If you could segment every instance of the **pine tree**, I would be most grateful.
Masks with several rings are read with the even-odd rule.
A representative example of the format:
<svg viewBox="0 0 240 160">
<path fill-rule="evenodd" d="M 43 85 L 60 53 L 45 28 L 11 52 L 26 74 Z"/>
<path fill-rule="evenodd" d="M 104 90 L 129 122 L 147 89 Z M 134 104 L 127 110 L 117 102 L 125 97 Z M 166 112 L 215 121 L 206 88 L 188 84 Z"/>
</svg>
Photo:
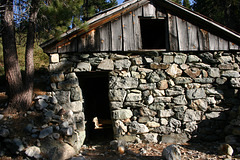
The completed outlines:
<svg viewBox="0 0 240 160">
<path fill-rule="evenodd" d="M 183 0 L 183 6 L 184 6 L 190 9 L 191 8 L 190 1 L 188 0 Z"/>
<path fill-rule="evenodd" d="M 208 0 L 195 0 L 193 7 L 194 10 L 204 15 L 209 17 L 218 22 L 227 26 L 228 27 L 240 32 L 240 27 L 239 29 L 240 23 L 240 1 L 238 0 L 225 0 L 227 1 L 219 0 L 214 0 L 216 1 Z"/>
</svg>

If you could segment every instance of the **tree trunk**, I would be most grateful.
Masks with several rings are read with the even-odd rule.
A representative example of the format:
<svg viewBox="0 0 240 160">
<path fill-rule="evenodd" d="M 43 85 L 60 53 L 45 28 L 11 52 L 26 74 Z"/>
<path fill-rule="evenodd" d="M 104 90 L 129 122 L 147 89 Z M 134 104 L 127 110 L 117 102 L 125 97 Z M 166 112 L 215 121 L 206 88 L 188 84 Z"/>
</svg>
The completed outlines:
<svg viewBox="0 0 240 160">
<path fill-rule="evenodd" d="M 33 58 L 34 52 L 34 45 L 35 31 L 35 27 L 37 16 L 39 10 L 39 6 L 40 0 L 33 0 L 31 4 L 31 8 L 30 12 L 28 29 L 27 40 L 25 58 L 25 67 L 26 71 L 25 84 L 25 92 L 24 96 L 26 103 L 26 109 L 30 108 L 32 103 L 32 99 L 34 82 L 34 56 Z"/>
<path fill-rule="evenodd" d="M 2 21 L 3 29 L 2 34 L 2 38 L 4 61 L 5 75 L 8 87 L 8 88 L 7 92 L 9 101 L 8 108 L 8 112 L 13 112 L 17 110 L 19 111 L 22 110 L 23 105 L 24 105 L 22 97 L 23 93 L 23 89 L 22 88 L 23 86 L 21 73 L 18 61 L 17 50 L 16 48 L 15 35 L 14 19 L 13 14 L 13 1 L 9 0 L 4 0 L 2 1 L 5 6 L 5 10 L 3 14 Z"/>
</svg>

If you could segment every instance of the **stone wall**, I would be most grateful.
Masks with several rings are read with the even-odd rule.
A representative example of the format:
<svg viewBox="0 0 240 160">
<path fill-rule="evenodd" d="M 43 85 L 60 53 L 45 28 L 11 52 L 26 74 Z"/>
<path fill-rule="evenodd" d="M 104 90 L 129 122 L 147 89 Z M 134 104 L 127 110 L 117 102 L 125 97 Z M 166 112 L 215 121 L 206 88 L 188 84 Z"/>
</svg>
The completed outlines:
<svg viewBox="0 0 240 160">
<path fill-rule="evenodd" d="M 63 109 L 66 111 L 66 120 L 71 127 L 77 132 L 85 132 L 85 122 L 82 104 L 84 103 L 81 90 L 78 84 L 78 78 L 75 72 L 102 71 L 109 71 L 109 91 L 110 109 L 112 114 L 113 126 L 115 137 L 128 140 L 138 140 L 138 142 L 155 142 L 164 141 L 168 142 L 176 138 L 184 141 L 190 138 L 198 138 L 215 141 L 224 137 L 224 126 L 228 125 L 229 119 L 233 110 L 239 106 L 239 96 L 240 78 L 239 71 L 240 53 L 211 52 L 197 53 L 191 53 L 146 52 L 142 53 L 117 53 L 61 54 L 54 54 L 50 55 L 50 64 L 52 95 L 57 99 L 58 110 Z M 79 137 L 85 134 L 78 134 Z"/>
</svg>

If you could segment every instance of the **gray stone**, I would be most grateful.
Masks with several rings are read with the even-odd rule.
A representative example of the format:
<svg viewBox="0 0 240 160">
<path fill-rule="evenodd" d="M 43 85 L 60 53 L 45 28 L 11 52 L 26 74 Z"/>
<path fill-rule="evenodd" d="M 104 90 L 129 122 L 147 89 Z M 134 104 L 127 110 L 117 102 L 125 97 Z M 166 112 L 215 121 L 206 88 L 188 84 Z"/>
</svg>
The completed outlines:
<svg viewBox="0 0 240 160">
<path fill-rule="evenodd" d="M 163 103 L 154 103 L 150 105 L 149 108 L 149 109 L 157 111 L 159 110 L 163 110 L 165 108 L 165 104 Z"/>
<path fill-rule="evenodd" d="M 175 128 L 180 128 L 181 126 L 181 121 L 178 120 L 174 118 L 170 118 L 170 119 L 169 123 L 170 127 Z"/>
<path fill-rule="evenodd" d="M 0 137 L 6 138 L 7 137 L 10 135 L 10 131 L 9 130 L 5 128 L 1 128 L 0 131 Z"/>
<path fill-rule="evenodd" d="M 141 139 L 142 139 L 144 143 L 158 143 L 158 134 L 156 133 L 145 133 L 147 134 L 143 134 L 141 135 Z"/>
<path fill-rule="evenodd" d="M 185 64 L 185 63 L 187 59 L 187 55 L 182 53 L 180 53 L 176 55 L 174 59 L 174 62 L 178 64 Z"/>
<path fill-rule="evenodd" d="M 199 99 L 206 98 L 206 94 L 204 89 L 202 88 L 198 88 L 200 89 L 191 89 L 187 90 L 186 94 L 187 98 L 191 100 L 195 99 Z"/>
<path fill-rule="evenodd" d="M 61 129 L 61 130 L 64 135 L 71 136 L 73 135 L 73 128 L 69 126 L 70 127 L 62 128 Z"/>
<path fill-rule="evenodd" d="M 140 84 L 138 87 L 138 89 L 143 90 L 151 90 L 156 89 L 156 83 L 150 83 L 146 84 Z"/>
<path fill-rule="evenodd" d="M 179 148 L 179 146 L 175 145 L 171 145 L 167 147 L 163 150 L 162 155 L 164 159 L 169 160 L 181 160 L 181 152 Z"/>
<path fill-rule="evenodd" d="M 38 101 L 37 99 L 35 106 L 38 110 L 42 110 L 48 106 L 47 102 L 45 100 L 41 99 L 39 99 Z"/>
<path fill-rule="evenodd" d="M 237 71 L 230 70 L 226 71 L 223 71 L 221 75 L 224 77 L 237 78 L 239 77 L 239 72 Z"/>
<path fill-rule="evenodd" d="M 129 69 L 131 65 L 131 61 L 127 59 L 122 59 L 120 60 L 116 60 L 114 64 L 115 68 L 115 69 L 120 70 L 129 70 Z"/>
<path fill-rule="evenodd" d="M 28 147 L 25 152 L 25 154 L 29 157 L 33 157 L 37 159 L 41 158 L 41 152 L 40 148 L 35 146 L 30 146 L 32 147 Z"/>
<path fill-rule="evenodd" d="M 116 89 L 118 90 L 110 90 L 109 93 L 109 97 L 110 101 L 118 101 L 123 102 L 126 96 L 127 92 L 125 90 L 121 89 Z"/>
<path fill-rule="evenodd" d="M 165 125 L 164 126 L 168 125 L 168 120 L 165 118 L 161 118 L 160 121 L 161 125 Z"/>
<path fill-rule="evenodd" d="M 50 64 L 49 67 L 49 71 L 52 72 L 64 72 L 68 70 L 70 70 L 73 65 L 73 63 L 71 62 L 65 61 L 67 62 L 61 62 L 53 64 Z"/>
<path fill-rule="evenodd" d="M 29 134 L 33 133 L 32 132 L 32 128 L 33 130 L 34 125 L 30 124 L 26 124 L 28 125 L 24 128 L 24 131 L 28 133 Z"/>
<path fill-rule="evenodd" d="M 184 93 L 184 89 L 181 87 L 176 87 L 169 89 L 165 90 L 166 96 L 172 96 L 183 95 Z"/>
<path fill-rule="evenodd" d="M 221 56 L 220 58 L 219 56 L 219 61 L 222 63 L 228 64 L 226 63 L 232 63 L 233 61 L 232 57 L 230 56 Z"/>
<path fill-rule="evenodd" d="M 124 106 L 134 108 L 138 108 L 145 107 L 145 105 L 143 103 L 139 102 L 124 102 Z"/>
<path fill-rule="evenodd" d="M 224 70 L 233 70 L 234 68 L 233 64 L 229 63 L 230 64 L 220 64 L 218 65 L 219 69 Z"/>
<path fill-rule="evenodd" d="M 175 58 L 171 55 L 164 55 L 163 58 L 163 63 L 168 63 L 166 64 L 173 63 L 174 59 Z"/>
<path fill-rule="evenodd" d="M 169 109 L 165 110 L 160 110 L 159 113 L 159 117 L 163 118 L 167 118 L 173 116 L 174 114 L 173 110 L 172 109 Z"/>
<path fill-rule="evenodd" d="M 191 133 L 195 131 L 196 129 L 197 131 L 198 126 L 196 122 L 197 121 L 191 121 L 193 122 L 188 122 L 185 124 L 185 128 L 184 131 Z"/>
<path fill-rule="evenodd" d="M 153 131 L 157 133 L 164 134 L 162 135 L 167 135 L 171 133 L 175 132 L 175 129 L 172 128 L 168 126 L 159 126 L 161 127 L 154 128 L 154 130 Z"/>
<path fill-rule="evenodd" d="M 184 123 L 185 122 L 198 121 L 200 121 L 202 118 L 202 112 L 200 111 L 195 111 L 191 109 L 187 109 L 183 118 Z"/>
<path fill-rule="evenodd" d="M 118 77 L 119 78 L 112 78 L 110 81 L 110 85 L 109 83 L 110 88 L 115 89 L 127 89 L 136 88 L 138 87 L 138 83 L 139 83 L 137 78 L 127 77 L 122 78 Z"/>
<path fill-rule="evenodd" d="M 158 97 L 165 96 L 165 91 L 164 90 L 154 89 L 153 91 L 153 95 L 154 97 Z"/>
<path fill-rule="evenodd" d="M 223 98 L 224 92 L 222 90 L 218 89 L 211 88 L 207 88 L 206 93 L 208 95 L 214 95 L 219 97 L 217 98 Z"/>
<path fill-rule="evenodd" d="M 114 70 L 114 65 L 113 60 L 109 59 L 106 59 L 104 60 L 99 64 L 97 68 L 103 70 L 110 70 L 108 71 Z"/>
<path fill-rule="evenodd" d="M 206 53 L 202 53 L 198 55 L 203 59 L 204 59 L 209 62 L 212 63 L 216 63 L 220 62 L 216 59 L 215 59 L 213 54 L 209 52 L 204 52 Z"/>
<path fill-rule="evenodd" d="M 167 143 L 174 144 L 181 143 L 185 143 L 190 140 L 190 139 L 186 133 L 182 133 L 178 134 L 171 133 L 170 135 L 163 135 L 162 138 L 162 143 Z"/>
<path fill-rule="evenodd" d="M 187 62 L 192 63 L 202 62 L 201 61 L 201 60 L 198 56 L 194 55 L 189 55 L 187 61 Z"/>
<path fill-rule="evenodd" d="M 222 78 L 217 78 L 216 81 L 216 83 L 221 85 L 227 82 L 227 78 L 225 77 L 220 77 Z"/>
<path fill-rule="evenodd" d="M 81 89 L 78 85 L 77 87 L 73 88 L 71 88 L 71 100 L 74 101 L 79 101 L 83 102 L 82 90 Z"/>
<path fill-rule="evenodd" d="M 154 71 L 152 69 L 144 68 L 138 68 L 138 72 L 141 72 L 142 75 L 142 71 L 144 73 L 150 73 Z"/>
<path fill-rule="evenodd" d="M 50 62 L 53 63 L 58 63 L 59 61 L 59 54 L 50 54 Z"/>
<path fill-rule="evenodd" d="M 141 123 L 146 123 L 150 121 L 149 117 L 147 116 L 142 116 L 138 118 L 138 122 Z"/>
<path fill-rule="evenodd" d="M 115 110 L 123 108 L 123 102 L 110 102 L 110 108 L 113 110 Z"/>
<path fill-rule="evenodd" d="M 173 98 L 173 102 L 178 105 L 186 105 L 187 103 L 187 99 L 186 101 L 185 95 L 181 95 Z"/>
<path fill-rule="evenodd" d="M 42 130 L 39 135 L 39 138 L 42 139 L 52 134 L 53 132 L 53 127 L 51 126 L 52 127 L 48 127 Z"/>
<path fill-rule="evenodd" d="M 132 111 L 127 109 L 123 109 L 119 110 L 116 110 L 112 111 L 112 118 L 116 120 L 123 120 L 131 118 L 133 115 Z"/>
<path fill-rule="evenodd" d="M 214 118 L 215 119 L 220 117 L 221 116 L 221 112 L 210 112 L 212 113 L 207 113 L 205 114 L 207 119 L 213 119 Z"/>
<path fill-rule="evenodd" d="M 182 71 L 183 70 L 179 69 L 177 64 L 172 64 L 166 71 L 166 73 L 172 77 L 173 78 L 180 77 L 182 75 Z"/>
<path fill-rule="evenodd" d="M 92 69 L 92 67 L 90 63 L 86 62 L 81 62 L 77 64 L 77 70 L 79 71 L 83 71 L 81 72 L 86 71 L 91 71 Z"/>
<path fill-rule="evenodd" d="M 66 81 L 59 82 L 58 85 L 58 89 L 63 90 L 70 90 L 71 88 L 78 87 L 79 84 L 78 79 L 79 78 L 69 78 L 71 79 L 67 79 Z"/>
<path fill-rule="evenodd" d="M 70 91 L 56 91 L 55 93 L 55 97 L 56 97 L 60 105 L 61 104 L 65 104 L 70 102 Z"/>
<path fill-rule="evenodd" d="M 211 77 L 215 78 L 220 77 L 220 72 L 219 68 L 210 68 L 208 71 L 208 75 Z"/>
<path fill-rule="evenodd" d="M 175 80 L 175 84 L 186 84 L 194 82 L 193 81 L 193 79 L 189 77 L 177 77 Z"/>
<path fill-rule="evenodd" d="M 196 78 L 193 80 L 197 83 L 201 83 L 204 84 L 209 83 L 213 83 L 215 79 L 213 78 Z"/>
<path fill-rule="evenodd" d="M 147 105 L 149 105 L 153 103 L 154 101 L 154 97 L 151 95 L 149 95 L 145 101 Z"/>
<path fill-rule="evenodd" d="M 58 160 L 65 160 L 70 158 L 76 155 L 77 152 L 74 150 L 75 149 L 68 144 L 64 143 L 63 143 L 59 141 L 48 139 L 44 141 L 43 142 L 41 148 L 42 153 L 46 156 L 47 159 Z"/>
<path fill-rule="evenodd" d="M 160 123 L 154 122 L 152 122 L 148 121 L 146 125 L 148 126 L 146 127 L 153 128 L 160 127 Z"/>
<path fill-rule="evenodd" d="M 131 122 L 131 123 L 129 127 L 130 132 L 136 134 L 148 133 L 149 131 L 148 127 L 144 124 L 141 124 L 136 121 L 135 121 Z"/>
<path fill-rule="evenodd" d="M 172 101 L 172 97 L 155 97 L 155 101 L 153 102 L 160 103 L 170 103 Z"/>
<path fill-rule="evenodd" d="M 240 78 L 231 78 L 230 83 L 231 81 L 231 86 L 235 88 L 240 88 Z"/>
<path fill-rule="evenodd" d="M 160 81 L 161 79 L 159 76 L 156 72 L 153 72 L 148 75 L 147 80 L 151 83 L 155 83 Z"/>
<path fill-rule="evenodd" d="M 131 58 L 131 61 L 133 65 L 139 65 L 143 64 L 143 62 L 142 57 L 133 57 L 135 58 Z"/>
<path fill-rule="evenodd" d="M 1 121 L 4 117 L 4 115 L 0 114 L 0 119 Z"/>
<path fill-rule="evenodd" d="M 142 100 L 142 96 L 141 92 L 139 93 L 131 93 L 127 94 L 126 101 L 131 102 L 141 101 Z"/>
<path fill-rule="evenodd" d="M 12 142 L 12 148 L 11 146 L 12 152 L 17 153 L 23 151 L 25 148 L 22 142 L 19 138 L 14 138 Z"/>
</svg>

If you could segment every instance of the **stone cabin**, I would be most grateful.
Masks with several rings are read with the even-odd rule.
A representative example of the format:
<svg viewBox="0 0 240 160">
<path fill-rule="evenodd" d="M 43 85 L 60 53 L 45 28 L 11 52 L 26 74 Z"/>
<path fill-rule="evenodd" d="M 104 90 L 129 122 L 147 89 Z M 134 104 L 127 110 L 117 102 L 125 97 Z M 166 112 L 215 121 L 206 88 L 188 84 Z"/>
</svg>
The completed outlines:
<svg viewBox="0 0 240 160">
<path fill-rule="evenodd" d="M 95 140 L 107 138 L 112 139 L 116 138 L 131 141 L 157 143 L 161 141 L 166 142 L 184 142 L 190 139 L 199 139 L 209 141 L 223 140 L 227 135 L 234 143 L 239 141 L 240 130 L 239 126 L 238 111 L 240 100 L 239 90 L 240 86 L 240 35 L 202 15 L 168 0 L 130 0 L 124 3 L 99 13 L 87 21 L 88 29 L 84 30 L 77 27 L 68 31 L 59 38 L 50 40 L 41 45 L 45 53 L 49 54 L 50 64 L 49 68 L 51 80 L 52 96 L 56 98 L 55 111 L 64 110 L 64 119 L 61 123 L 67 122 L 68 126 L 74 131 L 67 137 L 74 147 L 82 145 L 85 138 L 89 140 Z"/>
</svg>

